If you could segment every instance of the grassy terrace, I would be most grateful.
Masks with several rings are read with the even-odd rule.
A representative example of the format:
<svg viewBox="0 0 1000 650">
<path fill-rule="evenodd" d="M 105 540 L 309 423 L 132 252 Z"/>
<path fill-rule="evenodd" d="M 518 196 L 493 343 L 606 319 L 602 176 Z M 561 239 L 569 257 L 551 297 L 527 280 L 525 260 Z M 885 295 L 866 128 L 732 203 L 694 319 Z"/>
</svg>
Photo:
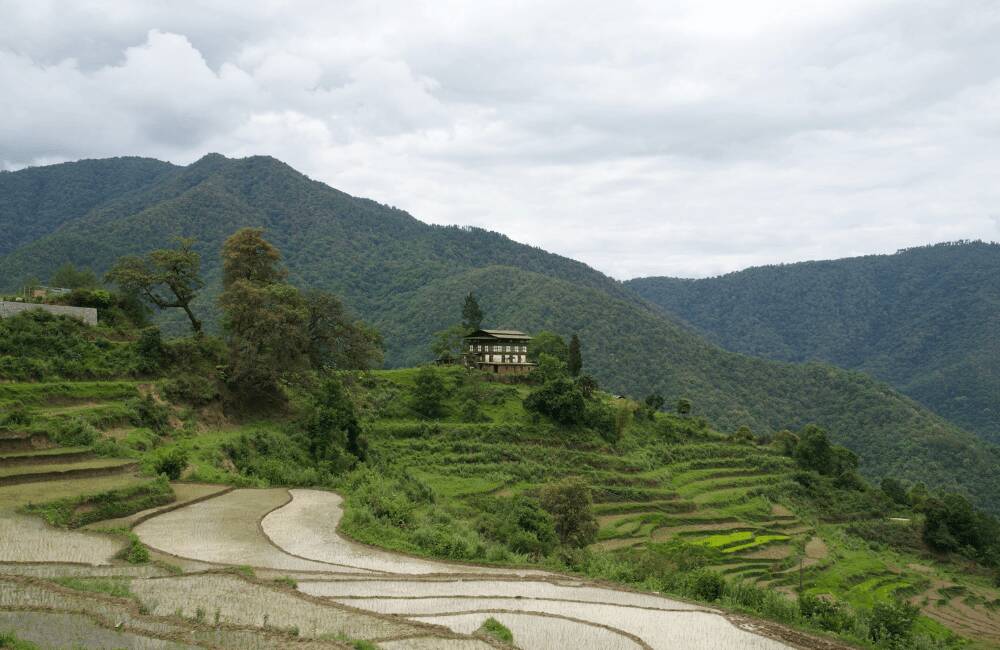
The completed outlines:
<svg viewBox="0 0 1000 650">
<path fill-rule="evenodd" d="M 598 559 L 679 542 L 705 549 L 711 568 L 733 580 L 746 580 L 775 592 L 794 593 L 801 579 L 808 594 L 831 594 L 859 609 L 905 597 L 925 608 L 919 629 L 942 640 L 953 630 L 972 636 L 986 633 L 1000 596 L 985 580 L 978 583 L 919 557 L 871 547 L 844 532 L 845 525 L 825 523 L 797 494 L 793 462 L 770 447 L 735 443 L 693 419 L 661 414 L 654 423 L 633 420 L 614 444 L 588 431 L 560 428 L 532 417 L 521 406 L 528 387 L 487 384 L 481 406 L 484 421 L 464 422 L 457 397 L 448 396 L 443 417 L 432 421 L 416 418 L 406 403 L 417 372 L 408 370 L 378 371 L 350 383 L 349 392 L 360 406 L 371 465 L 387 475 L 408 477 L 406 485 L 428 490 L 434 498 L 415 507 L 409 527 L 371 527 L 353 511 L 351 481 L 329 484 L 347 496 L 343 531 L 359 540 L 418 555 L 500 564 L 531 564 L 535 558 L 494 548 L 457 547 L 425 542 L 431 528 L 473 536 L 476 518 L 492 501 L 519 495 L 536 496 L 543 485 L 563 476 L 581 476 L 590 484 L 600 530 L 590 550 Z M 173 450 L 184 450 L 188 462 L 181 481 L 192 482 L 192 496 L 203 493 L 194 483 L 265 487 L 277 484 L 264 473 L 238 469 L 228 451 L 249 437 L 293 435 L 291 422 L 270 420 L 206 425 L 180 406 L 171 408 L 175 417 L 187 421 L 160 434 L 136 422 L 136 382 L 58 382 L 46 384 L 0 384 L 0 405 L 20 405 L 30 415 L 30 424 L 9 427 L 11 434 L 48 433 L 63 422 L 83 421 L 106 433 L 95 444 L 113 443 L 110 456 L 47 464 L 44 457 L 91 450 L 92 445 L 0 452 L 0 480 L 27 472 L 125 468 L 120 475 L 83 477 L 42 484 L 11 485 L 0 489 L 0 509 L 10 510 L 31 503 L 120 489 L 135 490 L 151 478 L 154 459 Z M 448 385 L 458 385 L 462 372 L 448 367 L 440 370 Z M 121 513 L 116 520 L 130 526 L 129 514 Z M 26 465 L 15 465 L 16 458 L 38 459 Z M 140 476 L 128 468 L 138 462 Z M 957 588 L 936 591 L 943 583 Z"/>
</svg>

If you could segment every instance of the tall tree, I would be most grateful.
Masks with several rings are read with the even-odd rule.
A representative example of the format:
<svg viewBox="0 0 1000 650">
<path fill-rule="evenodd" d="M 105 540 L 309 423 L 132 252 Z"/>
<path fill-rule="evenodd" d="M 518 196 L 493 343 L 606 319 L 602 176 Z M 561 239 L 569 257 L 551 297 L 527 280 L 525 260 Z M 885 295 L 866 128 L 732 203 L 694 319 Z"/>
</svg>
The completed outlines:
<svg viewBox="0 0 1000 650">
<path fill-rule="evenodd" d="M 132 256 L 121 257 L 106 275 L 108 281 L 117 284 L 123 292 L 137 295 L 160 309 L 181 308 L 188 318 L 193 332 L 199 334 L 202 330 L 202 323 L 192 312 L 191 303 L 205 284 L 200 276 L 200 255 L 193 250 L 194 240 L 187 238 L 178 239 L 177 248 L 153 250 L 146 257 Z"/>
<path fill-rule="evenodd" d="M 542 507 L 552 515 L 559 538 L 564 545 L 572 547 L 582 547 L 594 542 L 599 527 L 592 510 L 592 499 L 589 487 L 584 480 L 578 477 L 567 477 L 555 483 L 544 486 L 539 494 Z"/>
<path fill-rule="evenodd" d="M 547 330 L 543 330 L 538 332 L 529 344 L 528 349 L 528 356 L 531 361 L 538 362 L 542 354 L 547 354 L 557 358 L 565 364 L 568 359 L 568 348 L 565 342 L 559 335 Z"/>
<path fill-rule="evenodd" d="M 379 365 L 382 360 L 382 342 L 378 332 L 353 316 L 338 297 L 328 292 L 314 290 L 305 292 L 305 299 L 309 314 L 307 327 L 309 343 L 309 356 L 311 365 L 316 369 L 366 369 Z"/>
<path fill-rule="evenodd" d="M 437 359 L 443 362 L 450 363 L 462 355 L 464 339 L 469 332 L 465 325 L 456 323 L 450 327 L 435 333 L 431 348 Z"/>
<path fill-rule="evenodd" d="M 287 276 L 280 263 L 279 251 L 263 238 L 261 229 L 244 228 L 228 238 L 223 246 L 224 290 L 218 299 L 224 314 L 223 323 L 229 348 L 229 361 L 227 381 L 239 399 L 245 403 L 274 401 L 280 398 L 278 383 L 284 376 L 308 368 L 310 342 L 308 330 L 310 311 L 306 300 L 298 289 L 281 281 Z"/>
<path fill-rule="evenodd" d="M 50 285 L 54 287 L 73 289 L 84 289 L 95 288 L 98 284 L 97 277 L 91 269 L 87 268 L 78 269 L 71 263 L 67 262 L 57 269 L 52 275 L 50 279 Z"/>
<path fill-rule="evenodd" d="M 463 325 L 467 330 L 472 331 L 480 329 L 484 315 L 479 305 L 477 300 L 472 292 L 466 296 L 462 311 Z"/>
<path fill-rule="evenodd" d="M 239 230 L 228 238 L 223 245 L 222 255 L 224 288 L 240 280 L 260 285 L 277 283 L 285 280 L 287 273 L 280 263 L 281 257 L 280 251 L 263 237 L 263 229 L 247 227 Z"/>
<path fill-rule="evenodd" d="M 571 376 L 575 377 L 579 376 L 582 369 L 581 345 L 577 334 L 573 334 L 568 349 L 567 367 Z"/>
</svg>

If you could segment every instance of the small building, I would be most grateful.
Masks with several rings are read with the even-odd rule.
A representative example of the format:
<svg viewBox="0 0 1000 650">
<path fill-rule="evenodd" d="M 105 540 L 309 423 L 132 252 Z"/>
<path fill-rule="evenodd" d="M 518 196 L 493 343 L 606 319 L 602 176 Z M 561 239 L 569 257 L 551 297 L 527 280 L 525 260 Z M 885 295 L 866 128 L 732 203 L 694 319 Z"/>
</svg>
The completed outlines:
<svg viewBox="0 0 1000 650">
<path fill-rule="evenodd" d="M 529 343 L 533 338 L 521 331 L 511 330 L 492 330 L 480 329 L 464 338 L 463 349 L 463 359 L 466 366 L 472 367 L 499 375 L 519 375 L 528 373 L 537 365 L 528 361 L 527 355 Z"/>
</svg>

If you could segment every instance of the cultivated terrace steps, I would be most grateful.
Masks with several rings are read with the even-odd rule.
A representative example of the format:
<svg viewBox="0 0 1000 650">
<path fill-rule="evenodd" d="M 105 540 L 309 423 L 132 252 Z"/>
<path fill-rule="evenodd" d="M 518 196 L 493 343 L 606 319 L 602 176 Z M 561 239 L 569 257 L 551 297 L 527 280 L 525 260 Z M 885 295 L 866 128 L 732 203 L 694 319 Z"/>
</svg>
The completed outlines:
<svg viewBox="0 0 1000 650">
<path fill-rule="evenodd" d="M 7 448 L 0 455 L 0 486 L 13 485 L 32 482 L 124 474 L 136 469 L 138 463 L 125 459 L 98 458 L 87 448 L 76 448 L 42 447 L 48 440 L 47 436 L 36 434 L 30 435 L 26 434 L 21 436 L 7 436 L 3 438 Z"/>
</svg>

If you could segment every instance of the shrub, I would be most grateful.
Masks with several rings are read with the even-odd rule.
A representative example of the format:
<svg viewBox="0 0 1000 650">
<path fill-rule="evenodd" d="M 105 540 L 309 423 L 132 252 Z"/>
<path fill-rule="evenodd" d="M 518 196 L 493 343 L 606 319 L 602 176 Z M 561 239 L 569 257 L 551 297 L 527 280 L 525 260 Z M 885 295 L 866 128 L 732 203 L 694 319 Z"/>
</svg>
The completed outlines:
<svg viewBox="0 0 1000 650">
<path fill-rule="evenodd" d="M 150 558 L 149 551 L 137 536 L 129 531 L 129 544 L 119 555 L 122 559 L 131 564 L 144 564 L 149 562 Z"/>
<path fill-rule="evenodd" d="M 161 453 L 154 459 L 154 468 L 157 474 L 161 474 L 165 475 L 171 480 L 178 480 L 188 464 L 188 455 L 186 451 L 178 447 L 175 447 L 167 451 Z"/>
<path fill-rule="evenodd" d="M 919 608 L 909 603 L 901 601 L 894 603 L 876 603 L 872 610 L 869 625 L 869 638 L 876 642 L 889 643 L 897 643 L 904 642 L 912 636 L 913 627 L 919 613 Z"/>
<path fill-rule="evenodd" d="M 584 396 L 571 380 L 564 378 L 557 378 L 545 382 L 542 386 L 530 393 L 524 400 L 524 407 L 527 411 L 544 415 L 559 423 L 566 425 L 580 424 L 584 419 L 586 407 Z"/>
<path fill-rule="evenodd" d="M 424 366 L 418 371 L 411 397 L 411 406 L 416 413 L 428 418 L 436 418 L 444 415 L 444 402 L 447 392 L 446 386 L 437 372 L 431 366 Z"/>
<path fill-rule="evenodd" d="M 166 358 L 166 350 L 159 327 L 146 327 L 141 331 L 136 346 L 139 362 L 139 370 L 144 373 L 151 374 L 160 370 Z"/>
<path fill-rule="evenodd" d="M 699 600 L 707 602 L 715 602 L 722 597 L 726 585 L 725 580 L 721 575 L 713 571 L 706 569 L 699 569 L 691 574 L 688 589 L 691 596 Z"/>
<path fill-rule="evenodd" d="M 544 510 L 536 499 L 519 495 L 509 498 L 496 498 L 485 500 L 482 504 L 483 511 L 477 522 L 477 528 L 480 533 L 503 544 L 512 552 L 526 555 L 541 556 L 549 554 L 558 542 L 555 526 L 552 516 Z"/>
<path fill-rule="evenodd" d="M 493 617 L 489 617 L 483 622 L 478 631 L 482 633 L 490 636 L 502 642 L 513 644 L 513 634 L 509 629 Z"/>
<path fill-rule="evenodd" d="M 135 426 L 146 427 L 161 435 L 169 429 L 170 410 L 167 405 L 157 402 L 151 394 L 147 393 L 139 399 L 133 401 L 132 406 L 134 413 L 131 421 Z"/>
<path fill-rule="evenodd" d="M 848 629 L 852 622 L 852 617 L 843 605 L 833 599 L 809 594 L 801 594 L 798 600 L 799 609 L 802 616 L 822 629 L 834 632 L 840 632 Z"/>
<path fill-rule="evenodd" d="M 62 446 L 88 446 L 94 443 L 100 435 L 98 430 L 80 418 L 75 418 L 70 420 L 57 422 L 51 430 L 50 434 L 53 440 L 58 444 Z"/>
<path fill-rule="evenodd" d="M 7 426 L 25 426 L 30 424 L 32 419 L 30 413 L 25 405 L 19 401 L 16 401 L 7 406 L 7 412 L 0 421 L 0 425 Z"/>
</svg>

